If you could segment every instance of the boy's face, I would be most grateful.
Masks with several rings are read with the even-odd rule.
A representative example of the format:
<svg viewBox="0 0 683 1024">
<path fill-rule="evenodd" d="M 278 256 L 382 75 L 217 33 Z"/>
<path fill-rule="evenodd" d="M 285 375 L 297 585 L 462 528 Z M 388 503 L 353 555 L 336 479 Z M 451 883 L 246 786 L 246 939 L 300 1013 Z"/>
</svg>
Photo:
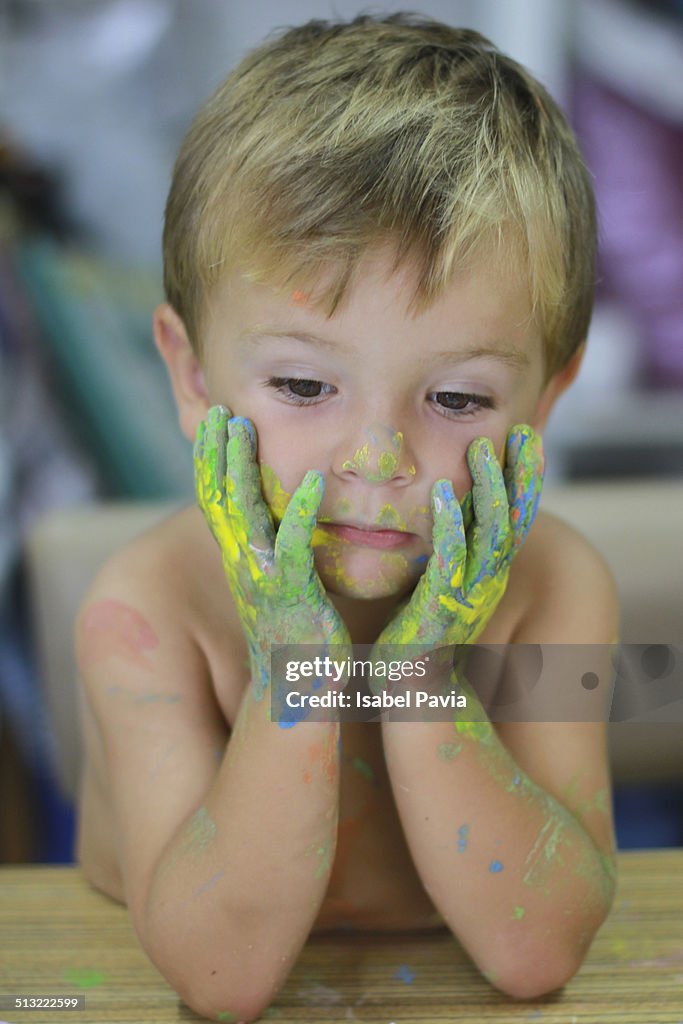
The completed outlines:
<svg viewBox="0 0 683 1024">
<path fill-rule="evenodd" d="M 490 437 L 502 462 L 506 434 L 513 423 L 534 423 L 543 391 L 541 331 L 531 317 L 527 283 L 514 267 L 503 274 L 499 265 L 484 262 L 459 277 L 425 312 L 412 317 L 406 309 L 414 288 L 408 269 L 392 274 L 388 252 L 368 256 L 355 284 L 334 316 L 329 319 L 300 293 L 287 295 L 236 274 L 215 288 L 203 339 L 204 375 L 209 402 L 225 404 L 233 414 L 251 418 L 258 434 L 258 455 L 266 498 L 277 519 L 307 470 L 316 468 L 324 474 L 325 488 L 314 544 L 318 571 L 326 588 L 333 593 L 365 598 L 400 596 L 413 587 L 431 551 L 430 489 L 437 479 L 449 477 L 460 500 L 473 485 L 465 456 L 471 440 L 481 435 Z"/>
</svg>

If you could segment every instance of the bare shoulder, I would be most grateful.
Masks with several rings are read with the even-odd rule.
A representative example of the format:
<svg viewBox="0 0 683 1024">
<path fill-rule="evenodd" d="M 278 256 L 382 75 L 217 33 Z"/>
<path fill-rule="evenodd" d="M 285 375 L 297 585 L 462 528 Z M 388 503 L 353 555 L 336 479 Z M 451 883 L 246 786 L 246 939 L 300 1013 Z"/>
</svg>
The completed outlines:
<svg viewBox="0 0 683 1024">
<path fill-rule="evenodd" d="M 618 595 L 613 575 L 604 557 L 575 527 L 553 513 L 539 511 L 526 539 L 513 564 L 518 586 L 524 595 L 524 607 L 513 642 L 590 643 L 612 642 L 618 631 Z"/>
<path fill-rule="evenodd" d="M 93 655 L 100 659 L 106 651 L 139 662 L 155 660 L 158 649 L 163 646 L 165 660 L 193 667 L 187 678 L 202 678 L 225 689 L 232 664 L 237 665 L 242 657 L 243 640 L 234 612 L 234 606 L 222 569 L 219 550 L 197 506 L 189 506 L 172 514 L 140 534 L 108 558 L 95 577 L 80 606 L 76 626 L 76 646 L 79 662 Z M 228 696 L 226 710 L 232 706 Z"/>
</svg>

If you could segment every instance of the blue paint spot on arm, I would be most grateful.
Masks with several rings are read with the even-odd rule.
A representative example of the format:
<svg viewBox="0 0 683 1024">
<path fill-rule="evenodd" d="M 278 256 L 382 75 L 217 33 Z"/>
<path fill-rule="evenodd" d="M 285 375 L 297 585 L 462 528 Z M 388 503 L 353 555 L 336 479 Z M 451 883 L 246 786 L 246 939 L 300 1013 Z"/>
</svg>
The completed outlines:
<svg viewBox="0 0 683 1024">
<path fill-rule="evenodd" d="M 503 871 L 504 866 L 500 860 L 493 860 L 489 865 L 489 871 L 492 873 L 499 873 Z"/>
</svg>

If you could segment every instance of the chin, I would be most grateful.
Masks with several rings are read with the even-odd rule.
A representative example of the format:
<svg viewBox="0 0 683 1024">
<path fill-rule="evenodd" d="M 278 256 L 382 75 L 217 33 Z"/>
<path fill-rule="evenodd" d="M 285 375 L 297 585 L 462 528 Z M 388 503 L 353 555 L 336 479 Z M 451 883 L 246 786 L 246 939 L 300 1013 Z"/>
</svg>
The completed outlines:
<svg viewBox="0 0 683 1024">
<path fill-rule="evenodd" d="M 413 589 L 424 567 L 420 562 L 395 553 L 359 551 L 324 545 L 316 549 L 316 567 L 326 590 L 334 595 L 363 600 L 373 600 L 391 597 L 401 598 Z"/>
</svg>

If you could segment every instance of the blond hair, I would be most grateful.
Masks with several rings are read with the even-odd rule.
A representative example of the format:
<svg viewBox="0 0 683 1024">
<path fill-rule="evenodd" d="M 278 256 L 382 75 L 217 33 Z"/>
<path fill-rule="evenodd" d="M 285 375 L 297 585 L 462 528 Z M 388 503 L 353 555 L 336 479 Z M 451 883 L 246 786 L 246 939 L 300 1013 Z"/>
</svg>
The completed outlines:
<svg viewBox="0 0 683 1024">
<path fill-rule="evenodd" d="M 418 269 L 414 306 L 422 309 L 442 293 L 455 270 L 493 242 L 504 257 L 519 260 L 520 244 L 528 269 L 530 295 L 544 335 L 546 378 L 562 367 L 586 336 L 593 301 L 596 228 L 592 189 L 576 141 L 560 109 L 543 87 L 524 69 L 475 31 L 456 29 L 409 13 L 378 18 L 364 14 L 345 24 L 315 20 L 271 38 L 241 61 L 192 122 L 178 155 L 166 209 L 164 236 L 164 280 L 167 297 L 183 320 L 197 351 L 207 294 L 219 277 L 239 267 L 255 278 L 285 288 L 304 288 L 324 275 L 326 283 L 321 299 L 331 316 L 339 304 L 360 261 L 372 244 L 394 242 L 397 267 L 408 259 Z"/>
</svg>

